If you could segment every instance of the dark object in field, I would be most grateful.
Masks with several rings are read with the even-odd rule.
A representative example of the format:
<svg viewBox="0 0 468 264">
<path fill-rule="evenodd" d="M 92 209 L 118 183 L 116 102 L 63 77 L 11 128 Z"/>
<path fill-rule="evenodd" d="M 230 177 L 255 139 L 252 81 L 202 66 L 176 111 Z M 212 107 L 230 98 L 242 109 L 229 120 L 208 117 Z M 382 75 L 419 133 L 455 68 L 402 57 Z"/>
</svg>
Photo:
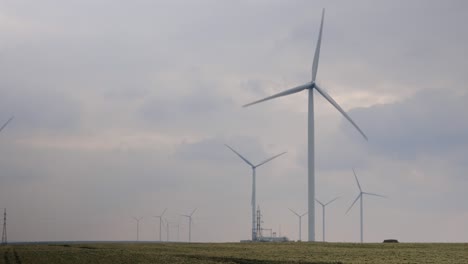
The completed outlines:
<svg viewBox="0 0 468 264">
<path fill-rule="evenodd" d="M 400 242 L 396 239 L 386 239 L 382 242 L 385 243 L 398 243 Z"/>
</svg>

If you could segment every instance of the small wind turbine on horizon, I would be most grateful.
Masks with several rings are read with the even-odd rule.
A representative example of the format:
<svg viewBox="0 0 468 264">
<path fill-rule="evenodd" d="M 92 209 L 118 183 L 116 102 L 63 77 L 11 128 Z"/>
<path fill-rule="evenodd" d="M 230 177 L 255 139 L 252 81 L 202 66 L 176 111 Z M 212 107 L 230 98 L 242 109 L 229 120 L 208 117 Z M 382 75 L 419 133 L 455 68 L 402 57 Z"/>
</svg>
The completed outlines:
<svg viewBox="0 0 468 264">
<path fill-rule="evenodd" d="M 169 220 L 168 222 L 167 218 L 165 218 L 166 226 L 166 241 L 169 242 Z"/>
<path fill-rule="evenodd" d="M 349 212 L 359 198 L 360 202 L 360 242 L 363 243 L 363 195 L 368 195 L 386 198 L 387 197 L 379 194 L 364 192 L 362 190 L 356 174 L 354 168 L 353 171 L 360 193 L 359 194 L 351 205 L 346 212 L 346 214 Z"/>
<path fill-rule="evenodd" d="M 0 133 L 14 118 L 14 116 L 11 116 L 0 128 Z"/>
<path fill-rule="evenodd" d="M 310 215 L 308 219 L 308 241 L 315 241 L 315 161 L 314 136 L 314 95 L 313 91 L 315 90 L 319 93 L 343 115 L 359 132 L 367 141 L 367 136 L 329 94 L 323 89 L 317 85 L 316 80 L 317 75 L 320 51 L 324 19 L 325 9 L 322 9 L 322 16 L 319 33 L 312 66 L 312 78 L 310 82 L 284 91 L 257 101 L 244 105 L 244 107 L 250 106 L 262 102 L 276 98 L 289 95 L 300 92 L 304 90 L 308 90 L 308 211 Z"/>
<path fill-rule="evenodd" d="M 134 217 L 132 218 L 136 221 L 137 225 L 137 241 L 139 241 L 139 226 L 140 220 L 144 219 L 142 218 L 144 217 L 136 218 L 138 217 Z"/>
<path fill-rule="evenodd" d="M 188 218 L 189 220 L 189 244 L 191 241 L 191 233 L 192 217 L 193 215 L 197 209 L 196 207 L 192 212 L 191 214 L 187 215 L 181 215 Z"/>
<path fill-rule="evenodd" d="M 322 220 L 323 230 L 322 232 L 323 242 L 325 242 L 325 222 L 325 207 L 333 202 L 339 198 L 340 197 L 337 197 L 326 203 L 325 204 L 318 200 L 319 199 L 315 199 L 322 207 Z"/>
<path fill-rule="evenodd" d="M 306 212 L 301 215 L 296 212 L 293 210 L 289 208 L 288 208 L 291 212 L 298 216 L 299 220 L 299 241 L 303 241 L 301 239 L 301 232 L 302 234 L 301 229 L 302 224 L 301 221 L 302 217 L 308 214 L 308 212 Z"/>
<path fill-rule="evenodd" d="M 180 241 L 179 237 L 180 231 L 180 223 L 178 222 L 171 222 L 167 219 L 164 219 L 165 225 L 166 223 L 167 238 L 167 242 L 169 242 L 170 241 L 169 237 L 170 238 L 169 232 L 171 227 L 173 228 L 177 228 L 177 237 L 175 239 L 171 240 L 171 242 L 176 242 Z"/>
<path fill-rule="evenodd" d="M 159 240 L 161 243 L 162 239 L 162 218 L 165 213 L 167 209 L 168 208 L 165 208 L 161 215 L 157 216 L 154 216 L 155 218 L 159 218 Z"/>
<path fill-rule="evenodd" d="M 257 168 L 266 163 L 288 152 L 283 152 L 279 154 L 267 159 L 259 164 L 255 165 L 248 160 L 236 151 L 231 147 L 229 145 L 225 144 L 225 146 L 235 153 L 237 155 L 252 168 L 252 196 L 251 200 L 252 212 L 252 241 L 254 241 L 257 239 L 256 224 L 256 168 Z"/>
</svg>

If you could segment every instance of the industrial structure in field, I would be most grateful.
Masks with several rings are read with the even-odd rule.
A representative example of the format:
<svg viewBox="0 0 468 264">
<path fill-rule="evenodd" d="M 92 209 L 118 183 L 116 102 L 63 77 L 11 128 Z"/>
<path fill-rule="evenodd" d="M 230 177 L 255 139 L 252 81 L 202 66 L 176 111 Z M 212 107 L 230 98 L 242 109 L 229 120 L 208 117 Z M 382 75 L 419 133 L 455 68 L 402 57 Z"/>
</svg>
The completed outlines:
<svg viewBox="0 0 468 264">
<path fill-rule="evenodd" d="M 283 236 L 277 236 L 276 232 L 273 232 L 273 229 L 269 228 L 263 228 L 262 225 L 263 221 L 262 220 L 262 216 L 261 211 L 259 206 L 258 205 L 256 212 L 256 238 L 251 240 L 242 240 L 239 242 L 288 242 L 289 240 L 287 237 Z"/>
</svg>

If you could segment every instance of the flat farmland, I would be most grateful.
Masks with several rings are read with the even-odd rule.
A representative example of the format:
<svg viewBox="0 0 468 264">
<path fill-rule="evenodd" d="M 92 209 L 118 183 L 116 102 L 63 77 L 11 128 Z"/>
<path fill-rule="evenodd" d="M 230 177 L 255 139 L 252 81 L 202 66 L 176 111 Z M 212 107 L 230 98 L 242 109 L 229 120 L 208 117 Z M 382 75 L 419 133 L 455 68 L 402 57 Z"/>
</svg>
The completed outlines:
<svg viewBox="0 0 468 264">
<path fill-rule="evenodd" d="M 442 244 L 420 243 L 378 244 L 330 243 L 296 243 L 289 243 L 140 243 L 120 243 L 72 244 L 43 244 L 9 245 L 0 247 L 0 264 L 23 264 L 32 263 L 36 264 L 73 263 L 107 263 L 111 264 L 128 263 L 221 263 L 244 264 L 283 263 L 381 263 L 468 263 L 468 243 L 450 243 Z"/>
</svg>

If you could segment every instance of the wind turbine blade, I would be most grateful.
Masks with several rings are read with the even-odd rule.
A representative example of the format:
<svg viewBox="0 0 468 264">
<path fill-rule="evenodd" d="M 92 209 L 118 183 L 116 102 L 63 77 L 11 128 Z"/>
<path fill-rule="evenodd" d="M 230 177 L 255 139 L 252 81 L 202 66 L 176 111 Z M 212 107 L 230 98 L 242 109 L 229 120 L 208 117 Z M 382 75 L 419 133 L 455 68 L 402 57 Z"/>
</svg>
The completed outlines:
<svg viewBox="0 0 468 264">
<path fill-rule="evenodd" d="M 317 202 L 323 206 L 325 206 L 322 202 L 317 199 L 315 199 L 316 201 Z"/>
<path fill-rule="evenodd" d="M 290 211 L 298 216 L 301 216 L 293 210 L 289 208 L 288 208 Z"/>
<path fill-rule="evenodd" d="M 231 147 L 229 145 L 225 144 L 225 146 L 229 148 L 231 150 L 236 154 L 243 160 L 252 167 L 255 167 L 252 163 L 245 158 Z"/>
<path fill-rule="evenodd" d="M 260 100 L 255 101 L 245 105 L 243 105 L 243 107 L 247 107 L 255 104 L 269 100 L 280 97 L 296 93 L 309 88 L 311 87 L 311 85 L 310 83 L 306 83 L 308 84 L 301 85 L 284 91 L 268 97 L 264 98 Z"/>
<path fill-rule="evenodd" d="M 181 216 L 187 217 L 191 217 L 188 215 L 181 214 Z"/>
<path fill-rule="evenodd" d="M 338 104 L 331 96 L 322 89 L 315 84 L 314 87 L 324 98 L 328 101 L 345 117 L 359 132 L 366 140 L 368 140 L 367 136 L 364 133 L 351 118 Z"/>
<path fill-rule="evenodd" d="M 318 38 L 315 52 L 314 57 L 312 68 L 312 82 L 315 82 L 318 69 L 319 58 L 320 52 L 321 42 L 323 27 L 324 18 L 325 10 L 323 7 L 322 11 L 322 15 L 320 27 L 319 34 Z"/>
<path fill-rule="evenodd" d="M 166 207 L 163 212 L 160 216 L 161 217 L 164 215 L 167 209 Z"/>
<path fill-rule="evenodd" d="M 305 212 L 305 213 L 300 216 L 302 217 L 308 214 L 308 212 Z"/>
<path fill-rule="evenodd" d="M 360 193 L 356 198 L 352 204 L 348 209 L 345 214 L 347 214 L 356 202 L 362 195 L 362 193 Z"/>
<path fill-rule="evenodd" d="M 0 133 L 14 118 L 14 116 L 13 116 L 9 118 L 0 129 Z"/>
<path fill-rule="evenodd" d="M 380 197 L 384 198 L 388 198 L 385 196 L 373 193 L 363 192 L 364 194 L 369 195 Z"/>
<path fill-rule="evenodd" d="M 190 215 L 191 216 L 194 214 L 197 209 L 198 208 L 195 208 Z"/>
<path fill-rule="evenodd" d="M 255 166 L 256 167 L 258 167 L 278 157 L 287 153 L 288 152 L 283 152 L 270 158 L 266 160 Z"/>
<path fill-rule="evenodd" d="M 332 200 L 325 204 L 325 206 L 332 203 L 333 202 L 340 198 L 341 197 L 336 197 L 336 198 Z"/>
<path fill-rule="evenodd" d="M 358 187 L 360 191 L 361 193 L 362 191 L 360 184 L 358 180 L 358 178 L 355 172 L 354 168 L 352 169 L 357 183 Z"/>
</svg>

